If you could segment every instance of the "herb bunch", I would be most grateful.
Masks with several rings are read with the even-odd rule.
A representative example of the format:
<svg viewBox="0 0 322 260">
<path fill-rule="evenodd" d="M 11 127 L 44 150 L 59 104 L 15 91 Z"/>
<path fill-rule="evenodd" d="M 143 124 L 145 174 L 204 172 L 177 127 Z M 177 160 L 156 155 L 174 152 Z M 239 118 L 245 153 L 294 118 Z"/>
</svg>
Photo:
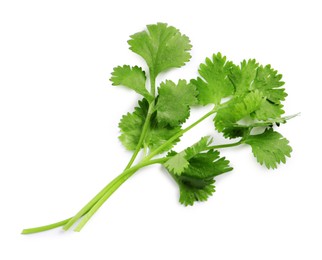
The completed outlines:
<svg viewBox="0 0 322 260">
<path fill-rule="evenodd" d="M 241 61 L 237 66 L 220 53 L 214 54 L 198 67 L 199 77 L 190 81 L 182 80 L 175 82 L 167 80 L 156 86 L 156 79 L 159 74 L 173 68 L 180 68 L 191 59 L 190 51 L 192 46 L 188 37 L 184 35 L 177 29 L 164 23 L 148 25 L 146 30 L 132 35 L 128 43 L 132 51 L 144 59 L 148 67 L 148 72 L 137 66 L 124 65 L 113 69 L 111 81 L 114 86 L 124 86 L 133 90 L 143 97 L 133 111 L 122 116 L 119 126 L 121 134 L 119 138 L 126 149 L 133 151 L 133 155 L 122 173 L 107 185 L 74 216 L 65 220 L 48 225 L 34 228 L 24 229 L 21 233 L 26 234 L 40 232 L 62 226 L 65 231 L 78 222 L 74 230 L 79 232 L 102 205 L 123 183 L 140 169 L 153 164 L 162 164 L 178 185 L 180 193 L 179 201 L 184 205 L 192 205 L 197 201 L 206 201 L 215 191 L 215 177 L 232 170 L 230 163 L 226 158 L 221 156 L 218 150 L 240 145 L 249 145 L 258 162 L 270 169 L 274 169 L 281 163 L 285 163 L 286 158 L 290 156 L 292 150 L 287 139 L 272 128 L 284 123 L 293 116 L 284 116 L 283 103 L 287 95 L 283 86 L 282 76 L 269 65 L 263 66 L 253 59 Z M 180 140 L 183 135 L 201 122 L 209 118 L 213 119 L 215 129 L 228 139 L 237 139 L 226 144 L 214 144 L 214 140 L 209 136 L 204 136 L 197 142 L 179 152 L 171 150 Z M 183 129 L 182 124 L 189 118 L 191 107 L 196 106 L 203 106 L 212 104 L 212 109 L 198 120 Z M 134 164 L 140 152 L 142 156 L 138 163 Z"/>
</svg>

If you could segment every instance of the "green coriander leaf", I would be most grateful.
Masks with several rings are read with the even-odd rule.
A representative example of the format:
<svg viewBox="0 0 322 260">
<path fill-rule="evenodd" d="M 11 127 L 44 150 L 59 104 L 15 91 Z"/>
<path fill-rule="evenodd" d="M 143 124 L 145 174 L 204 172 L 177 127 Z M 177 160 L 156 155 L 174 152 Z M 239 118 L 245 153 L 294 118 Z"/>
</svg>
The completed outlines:
<svg viewBox="0 0 322 260">
<path fill-rule="evenodd" d="M 146 104 L 145 100 L 141 101 L 139 101 L 139 106 L 134 108 L 135 109 L 133 113 L 128 113 L 122 117 L 120 123 L 119 122 L 119 127 L 121 131 L 121 135 L 119 137 L 120 140 L 125 147 L 127 149 L 131 151 L 135 150 L 139 140 L 146 116 L 146 112 L 144 108 Z"/>
<path fill-rule="evenodd" d="M 180 126 L 175 127 L 165 126 L 159 126 L 156 122 L 156 120 L 155 120 L 151 122 L 151 128 L 146 137 L 145 142 L 152 152 L 153 151 L 160 147 L 158 146 L 164 145 L 167 141 L 181 130 Z M 179 138 L 174 141 L 163 148 L 164 149 L 159 152 L 161 153 L 165 152 L 171 149 L 180 139 Z"/>
<path fill-rule="evenodd" d="M 248 136 L 245 142 L 251 146 L 253 153 L 257 160 L 261 165 L 265 164 L 268 169 L 272 168 L 272 169 L 276 168 L 279 163 L 286 163 L 286 157 L 290 157 L 292 149 L 289 145 L 289 141 L 285 138 L 279 133 L 270 128 L 266 129 L 264 133 L 256 135 L 252 135 Z"/>
<path fill-rule="evenodd" d="M 196 100 L 197 92 L 193 85 L 189 84 L 184 80 L 179 80 L 177 86 L 173 81 L 168 80 L 160 84 L 159 90 L 159 94 L 157 103 L 156 107 L 157 113 L 157 119 L 160 125 L 164 125 L 177 126 L 181 124 L 186 121 L 190 114 L 190 105 L 193 105 L 197 103 L 197 98 Z"/>
<path fill-rule="evenodd" d="M 144 58 L 151 72 L 156 76 L 161 72 L 173 68 L 178 68 L 182 66 L 191 59 L 189 52 L 192 46 L 188 37 L 181 34 L 179 30 L 164 23 L 158 23 L 151 25 L 147 25 L 147 30 L 134 34 L 128 42 L 132 51 Z"/>
<path fill-rule="evenodd" d="M 281 81 L 282 76 L 269 65 L 265 66 L 261 66 L 253 59 L 246 61 L 245 59 L 238 67 L 228 60 L 219 53 L 213 55 L 212 61 L 207 57 L 205 64 L 200 65 L 199 73 L 202 78 L 190 81 L 196 86 L 199 93 L 198 99 L 201 105 L 212 104 L 217 105 L 217 115 L 215 118 L 215 125 L 218 131 L 223 132 L 225 137 L 230 138 L 242 137 L 250 132 L 251 128 L 239 124 L 238 121 L 252 121 L 251 125 L 259 121 L 278 121 L 284 113 L 282 102 L 286 96 L 284 89 L 280 87 L 285 83 Z M 224 104 L 220 104 L 222 99 L 231 96 L 231 99 Z"/>
<path fill-rule="evenodd" d="M 215 192 L 215 185 L 214 187 L 215 180 L 211 178 L 209 179 L 201 179 L 183 176 L 175 176 L 176 181 L 178 184 L 180 193 L 179 202 L 184 205 L 187 206 L 191 206 L 197 201 L 201 202 L 206 201 L 207 201 L 210 196 Z"/>
<path fill-rule="evenodd" d="M 241 62 L 240 66 L 233 66 L 230 72 L 229 78 L 230 78 L 236 89 L 234 96 L 235 95 L 243 95 L 243 94 L 253 90 L 259 90 L 268 101 L 275 104 L 280 104 L 284 100 L 287 95 L 284 89 L 280 87 L 284 85 L 284 82 L 280 80 L 282 79 L 282 75 L 277 72 L 276 70 L 272 69 L 270 65 L 261 66 L 253 59 Z"/>
<path fill-rule="evenodd" d="M 164 166 L 171 172 L 176 175 L 181 175 L 182 172 L 184 172 L 184 170 L 188 168 L 189 164 L 189 161 L 184 157 L 186 156 L 185 151 L 183 151 L 179 153 L 170 153 L 171 157 L 164 163 Z"/>
<path fill-rule="evenodd" d="M 252 117 L 258 120 L 265 120 L 263 121 L 270 119 L 277 119 L 281 117 L 281 115 L 285 113 L 286 112 L 282 109 L 284 105 L 280 104 L 275 104 L 266 99 L 262 102 L 262 103 L 260 107 L 252 114 Z"/>
<path fill-rule="evenodd" d="M 240 128 L 234 129 L 237 121 L 247 118 L 261 106 L 263 101 L 264 101 L 261 92 L 257 91 L 247 93 L 244 96 L 236 97 L 227 102 L 222 108 L 218 110 L 217 114 L 214 119 L 215 125 L 219 132 L 223 132 L 225 137 L 234 138 L 240 136 L 240 134 L 244 134 L 246 129 L 242 129 Z"/>
<path fill-rule="evenodd" d="M 135 108 L 134 113 L 129 113 L 123 116 L 119 124 L 119 127 L 121 131 L 119 138 L 122 143 L 127 149 L 132 151 L 136 149 L 137 144 L 138 144 L 145 120 L 148 112 L 149 105 L 147 100 L 143 99 L 142 101 L 139 101 L 139 106 Z M 150 130 L 147 134 L 145 140 L 145 144 L 152 150 L 154 150 L 163 144 L 175 134 L 180 131 L 180 127 L 169 127 L 171 126 L 160 127 L 157 122 L 154 114 L 151 118 L 150 126 Z M 171 149 L 172 147 L 179 139 L 172 143 L 164 149 L 165 151 Z"/>
<path fill-rule="evenodd" d="M 279 103 L 284 100 L 287 95 L 284 88 L 279 88 L 285 84 L 281 79 L 282 79 L 282 75 L 277 72 L 276 70 L 272 69 L 270 65 L 266 65 L 265 67 L 262 66 L 258 67 L 256 77 L 255 76 L 252 86 L 251 84 L 251 89 L 256 89 L 260 90 L 267 99 L 273 103 L 277 104 L 281 104 Z"/>
<path fill-rule="evenodd" d="M 232 170 L 232 169 L 229 165 L 229 161 L 225 159 L 225 157 L 220 158 L 220 153 L 217 151 L 210 150 L 206 153 L 199 153 L 189 160 L 189 164 L 190 164 L 186 171 L 185 170 L 184 175 L 197 178 L 207 178 L 214 177 L 221 174 Z"/>
<path fill-rule="evenodd" d="M 179 153 L 170 153 L 170 159 L 165 162 L 164 165 L 169 171 L 177 175 L 181 175 L 181 174 L 189 165 L 189 160 L 201 152 L 207 150 L 207 149 L 212 141 L 212 140 L 213 139 L 208 136 L 204 137 L 202 137 L 201 140 L 196 143 L 190 147 Z"/>
<path fill-rule="evenodd" d="M 259 120 L 265 120 L 279 117 L 284 113 L 283 106 L 281 103 L 287 95 L 283 88 L 279 88 L 285 83 L 281 81 L 282 75 L 278 74 L 276 70 L 272 69 L 270 65 L 265 66 L 261 66 L 254 60 L 244 61 L 239 66 L 235 66 L 231 71 L 230 78 L 236 89 L 235 96 L 241 96 L 251 91 L 257 90 L 261 92 L 265 101 L 263 102 L 261 107 L 259 107 L 257 111 L 253 113 L 252 118 Z"/>
<path fill-rule="evenodd" d="M 179 202 L 185 205 L 192 205 L 196 201 L 203 201 L 207 200 L 210 195 L 215 191 L 213 183 L 215 182 L 214 177 L 221 174 L 233 170 L 229 165 L 229 161 L 224 158 L 220 158 L 219 152 L 217 151 L 210 150 L 205 153 L 198 153 L 188 160 L 189 166 L 185 168 L 181 174 L 179 175 L 168 169 L 170 174 L 178 184 L 180 191 L 180 197 Z M 206 140 L 206 139 L 199 141 L 199 145 Z M 172 155 L 175 153 L 171 153 Z"/>
<path fill-rule="evenodd" d="M 212 60 L 208 58 L 206 59 L 205 64 L 201 64 L 199 69 L 199 73 L 202 78 L 198 77 L 197 80 L 190 81 L 196 86 L 199 93 L 198 99 L 201 105 L 214 104 L 219 104 L 222 98 L 230 96 L 234 93 L 234 87 L 232 83 L 229 78 L 229 76 L 233 67 L 234 66 L 232 62 L 226 60 L 226 57 L 221 55 L 221 53 L 213 54 Z"/>
<path fill-rule="evenodd" d="M 234 65 L 231 70 L 229 76 L 235 87 L 235 91 L 234 95 L 237 96 L 242 95 L 246 93 L 250 90 L 250 87 L 256 77 L 257 74 L 258 64 L 255 59 L 250 59 L 250 60 L 241 62 L 240 66 L 236 66 Z"/>
<path fill-rule="evenodd" d="M 125 86 L 135 91 L 139 94 L 146 98 L 146 99 L 151 101 L 153 98 L 149 93 L 146 88 L 145 83 L 146 85 L 146 77 L 145 73 L 142 69 L 137 66 L 131 67 L 127 65 L 122 66 L 124 67 L 119 66 L 113 69 L 111 80 L 114 86 L 121 86 L 119 85 Z"/>
<path fill-rule="evenodd" d="M 189 160 L 198 154 L 204 151 L 209 149 L 209 147 L 213 141 L 213 140 L 210 136 L 206 136 L 204 137 L 203 137 L 197 142 L 193 145 L 189 147 L 184 150 L 185 152 L 185 157 L 188 161 Z"/>
</svg>

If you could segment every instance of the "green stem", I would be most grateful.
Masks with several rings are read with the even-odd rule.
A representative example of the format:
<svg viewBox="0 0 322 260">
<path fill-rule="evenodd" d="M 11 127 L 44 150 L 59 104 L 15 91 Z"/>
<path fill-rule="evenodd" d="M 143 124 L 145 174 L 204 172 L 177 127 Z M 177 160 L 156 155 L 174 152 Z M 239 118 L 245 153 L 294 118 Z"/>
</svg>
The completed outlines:
<svg viewBox="0 0 322 260">
<path fill-rule="evenodd" d="M 137 156 L 141 149 L 149 127 L 151 116 L 153 112 L 154 108 L 154 100 L 149 103 L 149 107 L 146 119 L 144 123 L 142 131 L 137 145 L 135 150 L 130 159 L 130 160 L 124 170 L 126 170 L 130 168 L 133 164 Z M 80 211 L 71 219 L 68 222 L 64 227 L 65 230 L 69 229 L 79 218 L 85 214 L 84 212 L 90 211 L 89 210 L 103 197 L 106 192 L 106 190 L 110 188 L 114 183 L 113 181 L 110 183 L 102 189 L 100 193 L 99 193 Z M 155 94 L 155 77 L 153 73 L 150 73 L 151 89 L 151 94 L 154 98 Z"/>
<path fill-rule="evenodd" d="M 159 163 L 163 163 L 169 158 L 159 158 L 161 159 L 149 160 L 143 160 L 138 164 L 127 170 L 126 170 L 115 179 L 116 180 L 114 184 L 109 188 L 101 198 L 89 211 L 82 219 L 75 229 L 73 230 L 79 232 L 97 211 L 114 192 L 129 178 L 138 170 L 146 166 L 153 164 Z"/>
<path fill-rule="evenodd" d="M 137 145 L 135 150 L 130 160 L 125 169 L 125 170 L 130 168 L 134 162 L 138 154 L 142 147 L 142 145 L 146 136 L 147 130 L 148 132 L 151 116 L 153 112 L 154 106 L 154 101 L 149 104 L 149 107 L 146 119 L 141 133 L 140 138 Z"/>
<path fill-rule="evenodd" d="M 53 229 L 64 225 L 70 221 L 72 219 L 70 218 L 51 224 L 34 228 L 23 229 L 21 233 L 22 234 L 29 234 L 41 232 Z"/>
<path fill-rule="evenodd" d="M 32 228 L 24 229 L 22 230 L 22 234 L 29 234 L 46 231 L 49 230 L 68 224 L 74 217 L 72 217 L 58 222 L 43 226 Z M 119 176 L 115 178 L 112 182 L 105 186 L 101 191 L 101 192 L 94 197 L 95 198 L 100 194 L 101 194 L 100 199 L 108 192 L 107 185 L 111 189 L 113 189 L 113 193 L 125 180 L 124 179 L 122 183 L 118 180 L 121 179 L 119 174 Z M 142 162 L 136 166 L 135 172 L 139 169 L 149 165 L 160 163 L 164 163 L 169 158 L 159 158 L 161 159 L 149 160 L 151 161 L 143 160 L 142 161 Z M 94 205 L 90 205 L 93 200 L 93 199 L 82 209 L 86 208 L 88 210 L 81 215 L 76 219 L 76 221 L 83 216 L 85 216 L 91 209 L 95 204 L 94 202 Z M 127 173 L 131 172 L 129 170 L 128 168 Z M 121 175 L 125 173 L 127 171 L 124 171 Z M 114 185 L 111 185 L 113 181 Z M 131 168 L 132 169 L 135 167 Z"/>
<path fill-rule="evenodd" d="M 131 171 L 126 170 L 126 171 L 117 177 L 115 182 L 109 188 L 104 194 L 90 209 L 88 213 L 84 215 L 80 222 L 74 230 L 75 231 L 79 232 L 84 226 L 91 218 L 104 203 L 124 182 L 134 174 L 137 170 L 131 170 L 134 169 L 130 167 Z"/>
<path fill-rule="evenodd" d="M 117 178 L 115 178 L 109 183 L 93 198 L 79 211 L 78 211 L 76 215 L 75 215 L 65 224 L 63 228 L 64 230 L 68 230 L 74 223 L 78 221 L 78 219 L 85 215 L 102 197 L 111 186 L 116 182 Z"/>
<path fill-rule="evenodd" d="M 130 177 L 139 169 L 146 166 L 157 163 L 163 163 L 169 158 L 163 158 L 152 160 L 150 160 L 175 140 L 213 114 L 217 111 L 215 108 L 187 127 L 183 129 L 173 136 L 166 142 L 153 151 L 138 164 L 132 167 L 131 167 L 136 157 L 140 150 L 146 134 L 149 128 L 149 124 L 154 107 L 154 101 L 150 103 L 146 120 L 136 149 L 127 166 L 124 171 L 107 185 L 91 200 L 73 217 L 59 222 L 44 226 L 34 228 L 24 229 L 21 234 L 27 234 L 39 232 L 52 229 L 64 225 L 64 229 L 67 230 L 77 221 L 82 217 L 84 217 L 74 231 L 80 231 L 83 227 L 95 213 L 114 192 Z M 210 147 L 210 149 L 216 149 L 235 146 L 243 142 L 240 140 L 239 142 L 231 144 L 219 145 Z M 155 77 L 151 73 L 151 93 L 155 95 Z"/>
<path fill-rule="evenodd" d="M 154 99 L 150 102 L 149 103 L 149 107 L 148 111 L 142 130 L 138 143 L 134 152 L 130 160 L 125 169 L 125 170 L 130 168 L 134 162 L 138 154 L 142 147 L 143 141 L 144 143 L 145 138 L 150 126 L 150 120 L 153 112 L 154 112 L 155 101 Z M 151 91 L 150 91 L 152 96 L 155 97 L 155 81 L 156 79 L 154 75 L 153 71 L 150 71 L 150 77 Z"/>
<path fill-rule="evenodd" d="M 104 188 L 99 195 L 99 199 L 95 198 L 95 202 L 87 206 L 90 208 L 89 213 L 84 216 L 80 224 L 76 227 L 75 231 L 79 231 L 86 223 L 91 217 L 109 197 L 114 192 L 112 186 L 113 188 L 114 183 L 112 183 L 111 186 Z M 193 123 L 173 136 L 166 142 L 148 155 L 145 159 L 150 160 L 161 151 L 169 144 L 170 144 L 175 140 L 207 118 L 216 112 L 215 108 L 209 112 L 202 117 L 198 120 Z M 125 169 L 125 171 L 131 167 L 141 148 L 145 138 L 147 132 L 149 128 L 150 119 L 154 109 L 154 100 L 149 105 L 148 113 L 142 131 L 137 147 Z M 150 71 L 151 91 L 151 95 L 155 97 L 155 77 L 153 71 Z M 79 214 L 75 216 L 75 220 L 73 224 L 81 217 L 79 211 Z M 119 185 L 116 182 L 117 189 L 127 178 Z M 91 212 L 94 212 L 90 215 L 87 215 Z"/>
<path fill-rule="evenodd" d="M 156 85 L 155 87 L 156 83 L 155 85 L 156 81 L 156 77 L 153 70 L 150 69 L 150 92 L 153 97 L 155 97 L 156 93 Z"/>
<path fill-rule="evenodd" d="M 207 149 L 218 149 L 232 147 L 237 146 L 243 143 L 244 140 L 242 139 L 237 142 L 228 144 L 226 144 L 216 145 L 208 147 Z"/>
<path fill-rule="evenodd" d="M 117 182 L 113 184 L 110 188 L 101 198 L 90 210 L 83 218 L 79 225 L 75 228 L 75 231 L 80 231 L 82 228 L 87 222 L 104 203 L 114 192 L 116 190 L 130 177 L 137 171 L 135 166 L 130 169 L 134 169 L 134 173 L 127 173 L 123 176 L 120 175 L 121 178 L 117 180 Z M 218 149 L 232 147 L 237 146 L 243 143 L 243 139 L 240 139 L 238 142 L 227 144 L 216 145 L 208 147 L 207 149 Z M 163 163 L 168 159 L 166 158 L 160 158 L 162 159 L 157 159 L 149 162 L 158 163 Z M 195 122 L 195 123 L 184 129 L 185 130 L 187 131 L 197 124 L 201 122 L 203 117 L 201 119 Z M 206 118 L 210 115 L 205 114 L 204 118 Z M 144 161 L 149 159 L 147 156 Z"/>
<path fill-rule="evenodd" d="M 65 229 L 63 230 L 67 230 L 79 220 L 82 216 L 86 216 L 91 209 L 95 206 L 97 202 L 99 202 L 101 198 L 105 196 L 106 192 L 110 189 L 113 188 L 114 184 L 117 183 L 120 178 L 122 178 L 122 176 L 127 174 L 127 173 L 132 171 L 134 169 L 138 169 L 140 168 L 136 168 L 141 164 L 137 164 L 137 165 L 131 168 L 128 168 L 126 169 L 118 176 L 108 184 L 92 199 L 70 220 L 68 222 L 63 228 Z"/>
</svg>

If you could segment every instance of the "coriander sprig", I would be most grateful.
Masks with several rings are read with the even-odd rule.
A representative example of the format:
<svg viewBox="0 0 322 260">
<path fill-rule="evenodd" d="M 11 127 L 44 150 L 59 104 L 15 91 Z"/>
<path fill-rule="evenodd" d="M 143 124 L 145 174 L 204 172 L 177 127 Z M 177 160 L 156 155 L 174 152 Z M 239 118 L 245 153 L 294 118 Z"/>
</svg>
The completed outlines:
<svg viewBox="0 0 322 260">
<path fill-rule="evenodd" d="M 167 80 L 156 86 L 156 79 L 159 74 L 173 68 L 181 67 L 192 58 L 189 52 L 192 46 L 188 37 L 182 34 L 175 28 L 164 23 L 159 23 L 152 25 L 148 25 L 147 30 L 134 34 L 128 42 L 132 51 L 139 55 L 145 60 L 148 67 L 148 72 L 137 66 L 124 65 L 114 68 L 111 79 L 113 86 L 124 86 L 137 92 L 142 97 L 134 111 L 123 116 L 119 124 L 121 134 L 119 138 L 126 149 L 133 151 L 133 155 L 122 173 L 108 184 L 78 212 L 72 217 L 49 225 L 22 230 L 23 235 L 44 231 L 62 226 L 64 230 L 68 230 L 79 221 L 74 230 L 79 232 L 105 202 L 125 181 L 142 168 L 155 164 L 163 165 L 178 185 L 180 192 L 179 202 L 186 205 L 192 205 L 197 201 L 206 201 L 215 191 L 215 177 L 232 170 L 230 163 L 225 157 L 221 157 L 219 150 L 245 144 L 250 146 L 258 162 L 268 168 L 276 168 L 279 163 L 285 163 L 292 150 L 287 139 L 277 132 L 273 128 L 287 122 L 292 116 L 285 117 L 282 103 L 287 95 L 283 86 L 282 76 L 269 65 L 263 66 L 258 64 L 254 59 L 242 61 L 238 66 L 219 53 L 215 54 L 199 67 L 199 78 L 188 81 L 180 79 L 177 83 Z M 229 139 L 237 139 L 237 141 L 224 144 L 215 144 L 213 139 L 209 136 L 203 137 L 196 143 L 179 152 L 171 150 L 185 133 L 209 117 L 213 118 L 215 129 Z M 182 124 L 189 118 L 191 107 L 196 106 L 213 104 L 212 109 L 200 118 L 183 129 Z M 141 151 L 142 157 L 138 163 L 134 164 Z M 255 135 L 253 129 L 261 133 Z M 159 156 L 167 152 L 166 156 Z"/>
</svg>

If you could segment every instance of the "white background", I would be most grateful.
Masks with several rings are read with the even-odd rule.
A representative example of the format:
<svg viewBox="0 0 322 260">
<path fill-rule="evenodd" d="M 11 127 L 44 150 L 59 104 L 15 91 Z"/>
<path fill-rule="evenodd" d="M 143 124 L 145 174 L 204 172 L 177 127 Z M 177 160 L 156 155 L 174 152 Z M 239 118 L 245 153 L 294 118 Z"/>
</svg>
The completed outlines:
<svg viewBox="0 0 322 260">
<path fill-rule="evenodd" d="M 0 1 L 0 221 L 1 259 L 96 259 L 221 259 L 276 260 L 293 259 L 322 260 L 321 165 L 321 31 L 321 8 L 318 1 L 144 1 L 11 1 Z M 217 192 L 207 202 L 186 208 L 178 204 L 178 188 L 159 166 L 151 166 L 134 176 L 115 193 L 81 232 L 63 232 L 59 229 L 39 234 L 24 236 L 19 234 L 23 228 L 46 224 L 72 216 L 97 192 L 123 169 L 131 155 L 119 143 L 117 125 L 121 116 L 132 109 L 139 97 L 133 92 L 112 86 L 108 80 L 113 67 L 125 64 L 145 66 L 142 60 L 128 50 L 129 35 L 144 29 L 145 25 L 161 21 L 174 26 L 190 37 L 193 46 L 191 62 L 183 68 L 174 70 L 161 77 L 176 80 L 180 78 L 190 79 L 196 76 L 198 65 L 214 52 L 220 51 L 235 62 L 254 57 L 262 64 L 270 64 L 282 73 L 289 95 L 285 103 L 286 114 L 301 112 L 301 116 L 280 127 L 279 131 L 289 139 L 294 150 L 290 159 L 276 170 L 269 171 L 257 164 L 248 146 L 222 151 L 230 160 L 235 170 L 216 179 Z M 208 120 L 187 135 L 178 149 L 197 141 L 203 135 L 212 134 L 218 143 L 223 141 L 213 130 L 212 122 Z M 192 120 L 205 112 L 206 108 L 192 111 Z"/>
</svg>

